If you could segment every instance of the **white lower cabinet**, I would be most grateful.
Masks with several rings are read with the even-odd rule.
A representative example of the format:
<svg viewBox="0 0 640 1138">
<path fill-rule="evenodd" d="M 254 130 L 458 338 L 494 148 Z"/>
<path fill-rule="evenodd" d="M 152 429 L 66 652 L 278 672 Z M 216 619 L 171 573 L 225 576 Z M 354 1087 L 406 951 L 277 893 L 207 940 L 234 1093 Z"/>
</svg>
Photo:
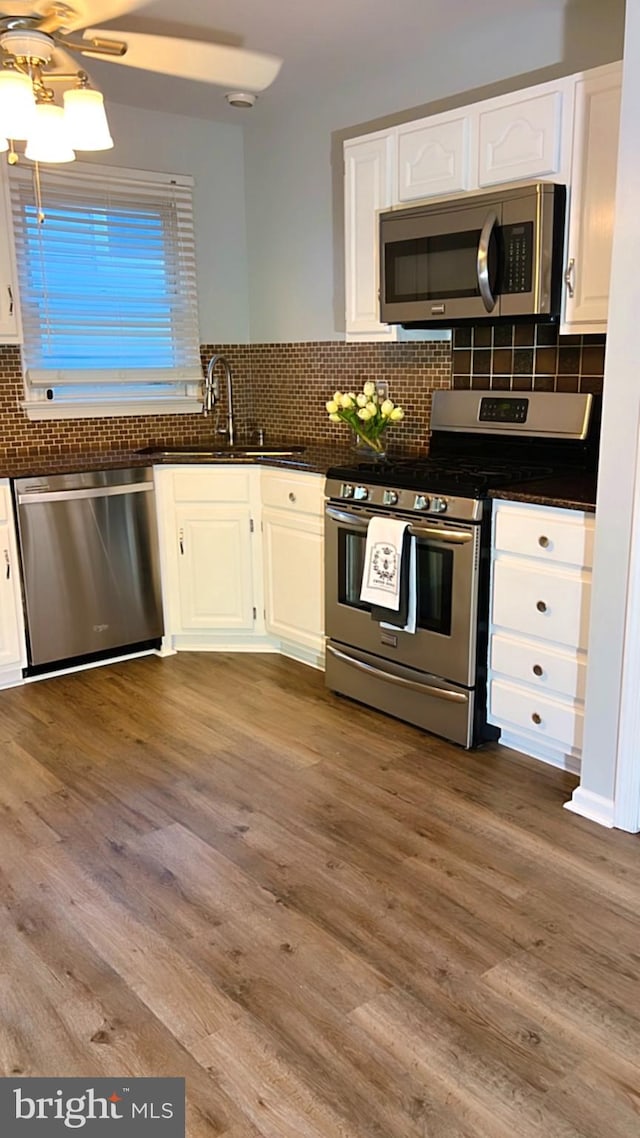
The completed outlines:
<svg viewBox="0 0 640 1138">
<path fill-rule="evenodd" d="M 584 714 L 594 520 L 594 514 L 509 502 L 498 502 L 494 504 L 489 662 L 488 721 L 501 728 L 501 743 L 570 771 L 579 772 Z"/>
<path fill-rule="evenodd" d="M 155 478 L 161 553 L 166 650 L 181 648 L 235 648 L 250 647 L 264 634 L 259 527 L 259 471 L 249 467 L 210 466 L 156 467 Z"/>
<path fill-rule="evenodd" d="M 0 484 L 0 688 L 22 683 L 22 669 L 26 664 L 26 653 L 18 555 L 11 495 L 8 481 L 2 480 Z"/>
<path fill-rule="evenodd" d="M 266 627 L 269 633 L 280 640 L 283 653 L 306 658 L 310 663 L 321 664 L 324 654 L 324 515 L 323 480 L 319 475 L 303 474 L 292 477 L 288 473 L 264 470 L 262 477 L 262 517 Z"/>
<path fill-rule="evenodd" d="M 164 649 L 280 651 L 317 665 L 323 660 L 323 536 L 324 480 L 321 475 L 287 472 L 248 466 L 211 466 L 156 467 L 155 475 L 162 568 L 165 627 Z"/>
</svg>

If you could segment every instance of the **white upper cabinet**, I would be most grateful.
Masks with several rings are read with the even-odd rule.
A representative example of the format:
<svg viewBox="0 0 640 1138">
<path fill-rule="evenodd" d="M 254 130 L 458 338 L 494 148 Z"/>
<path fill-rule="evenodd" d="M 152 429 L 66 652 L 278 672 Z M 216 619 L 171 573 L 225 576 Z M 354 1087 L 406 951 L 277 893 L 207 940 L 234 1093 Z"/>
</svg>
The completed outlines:
<svg viewBox="0 0 640 1138">
<path fill-rule="evenodd" d="M 561 332 L 606 332 L 615 194 L 622 64 L 612 64 L 371 134 L 345 143 L 346 332 L 348 340 L 395 340 L 403 337 L 403 330 L 379 322 L 378 211 L 388 207 L 526 181 L 553 181 L 568 187 L 568 234 L 565 293 Z"/>
<path fill-rule="evenodd" d="M 344 151 L 345 173 L 345 261 L 346 323 L 347 339 L 386 340 L 396 339 L 394 328 L 379 322 L 378 271 L 378 211 L 391 205 L 395 196 L 394 176 L 395 166 L 395 131 L 371 134 L 362 139 L 345 143 Z"/>
<path fill-rule="evenodd" d="M 607 324 L 610 274 L 614 223 L 622 65 L 614 64 L 586 74 L 577 81 L 567 259 L 565 313 L 562 332 L 605 332 Z"/>
<path fill-rule="evenodd" d="M 443 194 L 452 194 L 470 189 L 471 144 L 474 126 L 469 111 L 463 110 L 446 113 L 403 125 L 398 128 L 398 198 L 400 202 Z"/>
<path fill-rule="evenodd" d="M 477 186 L 481 188 L 518 180 L 556 179 L 562 181 L 563 166 L 568 169 L 567 152 L 571 137 L 571 85 L 564 80 L 552 85 L 544 85 L 522 93 L 522 97 L 512 94 L 478 105 L 478 155 Z"/>
<path fill-rule="evenodd" d="M 21 342 L 21 326 L 18 301 L 17 278 L 12 234 L 13 234 L 6 167 L 0 165 L 0 343 Z"/>
</svg>

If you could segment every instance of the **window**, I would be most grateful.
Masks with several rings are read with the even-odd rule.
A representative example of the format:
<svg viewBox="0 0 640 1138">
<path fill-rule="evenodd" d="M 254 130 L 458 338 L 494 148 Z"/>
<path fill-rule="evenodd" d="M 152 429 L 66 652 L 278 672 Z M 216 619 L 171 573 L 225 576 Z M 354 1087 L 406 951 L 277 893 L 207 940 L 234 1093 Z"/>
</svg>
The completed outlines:
<svg viewBox="0 0 640 1138">
<path fill-rule="evenodd" d="M 20 166 L 11 171 L 11 194 L 24 335 L 23 356 L 27 411 L 33 417 L 188 411 L 199 409 L 200 364 L 191 179 L 84 165 L 73 169 L 53 167 L 40 172 L 42 212 L 38 206 L 35 169 Z"/>
</svg>

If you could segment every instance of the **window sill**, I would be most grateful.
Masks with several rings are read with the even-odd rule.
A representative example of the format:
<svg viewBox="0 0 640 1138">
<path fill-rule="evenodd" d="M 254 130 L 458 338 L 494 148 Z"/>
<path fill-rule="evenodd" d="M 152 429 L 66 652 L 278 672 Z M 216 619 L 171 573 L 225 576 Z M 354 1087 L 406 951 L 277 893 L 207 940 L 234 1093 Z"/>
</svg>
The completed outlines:
<svg viewBox="0 0 640 1138">
<path fill-rule="evenodd" d="M 202 412 L 202 401 L 194 398 L 177 398 L 173 400 L 148 400 L 99 403 L 95 401 L 89 402 L 65 403 L 25 401 L 20 404 L 29 421 L 63 420 L 131 416 L 154 416 L 184 414 L 197 414 Z"/>
</svg>

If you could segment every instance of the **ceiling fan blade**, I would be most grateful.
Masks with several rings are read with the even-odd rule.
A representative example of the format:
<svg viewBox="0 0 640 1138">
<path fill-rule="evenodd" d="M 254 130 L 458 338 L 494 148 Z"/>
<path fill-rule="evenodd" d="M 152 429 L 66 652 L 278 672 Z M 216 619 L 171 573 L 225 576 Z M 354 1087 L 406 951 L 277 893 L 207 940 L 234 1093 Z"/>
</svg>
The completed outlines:
<svg viewBox="0 0 640 1138">
<path fill-rule="evenodd" d="M 72 10 L 69 15 L 60 20 L 60 29 L 66 33 L 85 28 L 88 23 L 100 23 L 107 22 L 128 14 L 147 6 L 150 0 L 69 0 L 69 6 Z M 42 11 L 54 7 L 53 3 L 44 3 L 40 0 L 38 9 Z"/>
<path fill-rule="evenodd" d="M 120 57 L 110 57 L 110 61 L 130 67 L 232 88 L 247 89 L 252 92 L 262 91 L 274 81 L 283 61 L 277 57 L 226 45 L 117 30 L 118 37 L 127 42 L 127 53 Z M 90 28 L 84 34 L 84 39 L 113 36 L 113 30 Z"/>
</svg>

